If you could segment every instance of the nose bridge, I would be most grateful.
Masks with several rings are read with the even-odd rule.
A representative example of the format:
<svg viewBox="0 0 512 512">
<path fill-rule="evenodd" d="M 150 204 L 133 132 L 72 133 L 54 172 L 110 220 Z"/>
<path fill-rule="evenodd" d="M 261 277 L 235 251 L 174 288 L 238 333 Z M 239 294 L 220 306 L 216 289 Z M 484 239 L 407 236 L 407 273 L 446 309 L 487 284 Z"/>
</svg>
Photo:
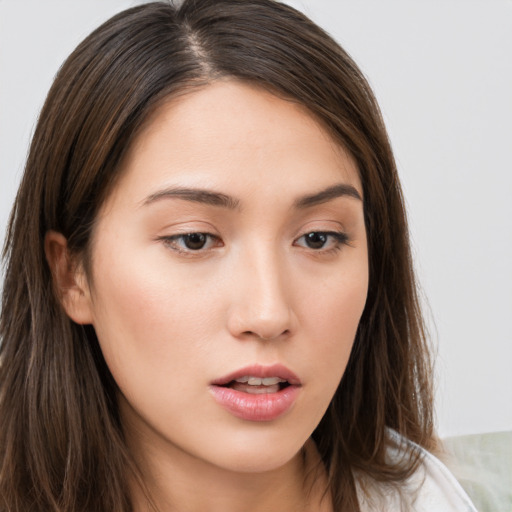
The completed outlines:
<svg viewBox="0 0 512 512">
<path fill-rule="evenodd" d="M 238 291 L 231 309 L 230 328 L 234 335 L 251 334 L 263 339 L 272 339 L 291 331 L 292 311 L 286 281 L 286 266 L 283 256 L 272 241 L 267 242 L 252 245 L 241 253 L 235 276 L 235 286 Z"/>
</svg>

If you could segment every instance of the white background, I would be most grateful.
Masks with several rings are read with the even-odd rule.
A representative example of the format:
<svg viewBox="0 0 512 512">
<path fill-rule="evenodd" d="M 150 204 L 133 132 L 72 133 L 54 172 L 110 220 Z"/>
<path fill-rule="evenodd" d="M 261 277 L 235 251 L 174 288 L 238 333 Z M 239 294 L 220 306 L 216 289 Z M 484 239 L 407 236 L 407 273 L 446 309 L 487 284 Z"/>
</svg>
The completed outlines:
<svg viewBox="0 0 512 512">
<path fill-rule="evenodd" d="M 512 145 L 512 0 L 289 0 L 325 28 L 347 49 L 368 77 L 381 104 L 399 166 L 408 205 L 416 265 L 428 306 L 427 316 L 433 339 L 438 345 L 437 370 L 437 403 L 439 430 L 442 436 L 512 429 Z M 125 0 L 0 0 L 0 225 L 3 232 L 22 170 L 30 136 L 44 98 L 58 67 L 80 40 L 113 13 L 141 2 Z"/>
</svg>

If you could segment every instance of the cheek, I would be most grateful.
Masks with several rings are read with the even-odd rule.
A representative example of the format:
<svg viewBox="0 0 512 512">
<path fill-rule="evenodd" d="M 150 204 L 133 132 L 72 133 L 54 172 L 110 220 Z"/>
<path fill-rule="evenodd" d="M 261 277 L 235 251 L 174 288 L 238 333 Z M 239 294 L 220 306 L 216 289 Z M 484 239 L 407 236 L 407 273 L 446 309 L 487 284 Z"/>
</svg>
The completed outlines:
<svg viewBox="0 0 512 512">
<path fill-rule="evenodd" d="M 191 293 L 188 282 L 180 278 L 179 269 L 171 271 L 153 262 L 149 265 L 146 257 L 139 260 L 133 252 L 127 262 L 117 256 L 113 262 L 107 255 L 96 268 L 95 279 L 97 286 L 93 297 L 94 325 L 105 359 L 118 385 L 123 389 L 125 381 L 128 388 L 135 387 L 132 382 L 148 380 L 158 387 L 158 379 L 163 375 L 167 380 L 162 386 L 168 386 L 180 381 L 180 376 L 187 369 L 182 361 L 199 360 L 209 340 L 206 334 L 217 328 L 213 301 L 203 300 L 207 294 Z"/>
<path fill-rule="evenodd" d="M 356 253 L 347 259 L 345 268 L 336 269 L 327 275 L 324 279 L 319 281 L 317 286 L 308 290 L 308 297 L 303 306 L 302 316 L 306 318 L 310 316 L 319 329 L 331 333 L 331 336 L 326 336 L 326 340 L 330 340 L 335 345 L 339 339 L 353 339 L 366 302 L 368 286 L 368 271 L 366 253 L 360 255 Z"/>
<path fill-rule="evenodd" d="M 315 342 L 308 345 L 309 361 L 315 361 L 314 374 L 325 376 L 319 383 L 334 392 L 343 375 L 351 352 L 361 316 L 365 306 L 368 286 L 368 273 L 366 261 L 363 257 L 360 262 L 356 262 L 350 272 L 343 273 L 336 279 L 330 278 L 315 295 L 310 293 L 309 300 L 303 306 L 304 310 L 302 316 L 308 319 L 308 329 Z"/>
</svg>

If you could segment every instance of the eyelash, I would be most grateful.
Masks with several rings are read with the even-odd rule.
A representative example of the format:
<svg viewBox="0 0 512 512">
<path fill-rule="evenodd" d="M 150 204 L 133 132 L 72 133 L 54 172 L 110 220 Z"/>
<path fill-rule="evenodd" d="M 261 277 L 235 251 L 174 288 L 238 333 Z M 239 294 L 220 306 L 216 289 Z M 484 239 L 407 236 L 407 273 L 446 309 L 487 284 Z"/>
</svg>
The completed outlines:
<svg viewBox="0 0 512 512">
<path fill-rule="evenodd" d="M 312 249 L 315 253 L 326 254 L 332 253 L 341 250 L 343 245 L 348 245 L 349 241 L 349 238 L 347 234 L 343 232 L 331 231 L 310 231 L 295 240 L 294 245 L 297 245 L 298 240 L 305 239 L 309 236 L 314 235 L 317 237 L 325 237 L 327 244 L 329 238 L 333 240 L 332 244 L 330 244 L 334 246 L 327 248 L 323 247 L 316 249 L 310 247 L 300 246 L 308 249 Z"/>
<path fill-rule="evenodd" d="M 190 232 L 176 235 L 161 237 L 160 240 L 162 240 L 166 246 L 175 251 L 181 254 L 193 256 L 193 255 L 210 250 L 213 247 L 204 248 L 204 246 L 197 249 L 192 249 L 184 245 L 184 241 L 186 237 L 198 236 L 199 237 L 204 237 L 212 243 L 218 242 L 219 246 L 223 245 L 221 242 L 220 238 L 215 235 L 209 233 L 201 232 Z M 183 247 L 178 245 L 181 240 L 183 243 Z"/>
<path fill-rule="evenodd" d="M 210 245 L 217 243 L 217 247 L 224 245 L 219 237 L 210 233 L 202 232 L 192 232 L 175 235 L 162 237 L 160 239 L 172 250 L 184 255 L 191 256 L 210 250 L 216 246 L 205 247 L 210 241 Z M 348 245 L 349 239 L 346 233 L 333 231 L 311 231 L 302 235 L 294 241 L 294 245 L 312 250 L 315 254 L 327 254 L 339 251 L 343 245 Z M 333 246 L 326 249 L 325 247 L 314 248 L 297 243 L 302 239 L 306 240 L 307 237 L 312 235 L 325 238 L 324 245 L 328 243 L 331 238 Z M 195 237 L 193 236 L 206 239 L 204 245 L 195 249 L 186 246 L 185 237 Z M 178 244 L 182 242 L 181 246 Z"/>
</svg>

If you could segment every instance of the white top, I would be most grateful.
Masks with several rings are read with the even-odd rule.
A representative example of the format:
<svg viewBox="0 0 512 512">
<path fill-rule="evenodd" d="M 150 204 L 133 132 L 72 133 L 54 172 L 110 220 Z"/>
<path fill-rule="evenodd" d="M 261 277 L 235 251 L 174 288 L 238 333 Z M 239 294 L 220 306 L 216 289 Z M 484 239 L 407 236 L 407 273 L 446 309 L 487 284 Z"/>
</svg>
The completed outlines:
<svg viewBox="0 0 512 512">
<path fill-rule="evenodd" d="M 440 460 L 422 448 L 418 447 L 423 456 L 421 465 L 401 489 L 401 493 L 391 486 L 385 488 L 377 483 L 371 484 L 372 492 L 376 486 L 381 488 L 376 493 L 371 492 L 371 503 L 359 489 L 361 512 L 477 512 L 469 497 L 455 478 Z M 396 432 L 390 431 L 391 437 L 400 442 L 418 446 L 400 437 Z M 398 449 L 392 448 L 390 452 L 390 457 L 397 457 L 399 453 Z M 374 496 L 378 496 L 375 500 Z"/>
</svg>

